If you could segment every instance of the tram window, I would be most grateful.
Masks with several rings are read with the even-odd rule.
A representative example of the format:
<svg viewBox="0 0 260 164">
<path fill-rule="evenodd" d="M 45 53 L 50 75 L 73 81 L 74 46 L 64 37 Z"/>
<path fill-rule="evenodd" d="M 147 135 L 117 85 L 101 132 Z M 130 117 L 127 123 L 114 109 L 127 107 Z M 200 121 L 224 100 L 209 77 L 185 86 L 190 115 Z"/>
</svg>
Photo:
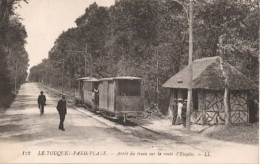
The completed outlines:
<svg viewBox="0 0 260 164">
<path fill-rule="evenodd" d="M 89 82 L 84 82 L 84 89 L 88 91 L 92 92 L 92 84 Z"/>
<path fill-rule="evenodd" d="M 120 80 L 117 82 L 118 90 L 118 95 L 121 96 L 140 96 L 141 94 L 141 90 L 140 86 L 141 82 L 140 81 L 132 80 Z"/>
</svg>

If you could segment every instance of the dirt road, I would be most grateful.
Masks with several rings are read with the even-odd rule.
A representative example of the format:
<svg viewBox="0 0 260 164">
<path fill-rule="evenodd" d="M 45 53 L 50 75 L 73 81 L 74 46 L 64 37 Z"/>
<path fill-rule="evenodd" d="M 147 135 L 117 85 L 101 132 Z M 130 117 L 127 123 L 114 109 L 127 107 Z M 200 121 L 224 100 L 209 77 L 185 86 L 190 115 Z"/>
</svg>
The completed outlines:
<svg viewBox="0 0 260 164">
<path fill-rule="evenodd" d="M 91 163 L 141 163 L 220 163 L 227 162 L 244 163 L 257 163 L 258 146 L 237 144 L 214 140 L 210 140 L 196 135 L 176 133 L 176 135 L 160 134 L 154 133 L 139 127 L 123 126 L 105 119 L 90 112 L 72 107 L 68 107 L 68 113 L 65 120 L 65 131 L 58 130 L 59 119 L 56 108 L 58 98 L 52 95 L 51 91 L 45 92 L 47 99 L 47 105 L 45 108 L 45 115 L 41 117 L 37 104 L 37 97 L 41 90 L 46 90 L 36 83 L 25 83 L 21 88 L 14 102 L 6 112 L 0 114 L 0 163 L 5 163 L 9 162 L 16 163 Z"/>
</svg>

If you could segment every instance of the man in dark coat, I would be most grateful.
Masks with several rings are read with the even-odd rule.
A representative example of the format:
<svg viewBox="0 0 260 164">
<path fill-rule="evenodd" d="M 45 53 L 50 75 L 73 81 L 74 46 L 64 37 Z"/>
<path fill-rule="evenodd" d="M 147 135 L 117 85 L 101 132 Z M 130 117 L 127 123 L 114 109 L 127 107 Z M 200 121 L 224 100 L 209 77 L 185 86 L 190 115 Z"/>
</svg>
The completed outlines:
<svg viewBox="0 0 260 164">
<path fill-rule="evenodd" d="M 58 101 L 57 108 L 60 118 L 59 130 L 65 131 L 64 127 L 64 123 L 63 125 L 65 119 L 65 115 L 67 114 L 66 97 L 66 95 L 62 95 L 62 99 Z"/>
<path fill-rule="evenodd" d="M 44 113 L 44 107 L 46 104 L 46 98 L 44 94 L 43 95 L 43 91 L 41 91 L 39 96 L 38 97 L 38 106 L 40 110 L 40 115 L 43 115 Z"/>
</svg>

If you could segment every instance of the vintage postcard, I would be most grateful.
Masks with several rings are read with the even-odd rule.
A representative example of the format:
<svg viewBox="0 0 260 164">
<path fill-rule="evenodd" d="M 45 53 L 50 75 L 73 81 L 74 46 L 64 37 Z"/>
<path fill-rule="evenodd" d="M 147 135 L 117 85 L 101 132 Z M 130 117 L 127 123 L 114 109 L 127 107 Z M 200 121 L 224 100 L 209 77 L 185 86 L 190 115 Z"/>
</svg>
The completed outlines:
<svg viewBox="0 0 260 164">
<path fill-rule="evenodd" d="M 259 164 L 259 2 L 255 0 L 0 0 L 0 163 L 150 163 L 191 163 L 220 164 L 225 163 L 234 164 L 238 163 Z"/>
</svg>

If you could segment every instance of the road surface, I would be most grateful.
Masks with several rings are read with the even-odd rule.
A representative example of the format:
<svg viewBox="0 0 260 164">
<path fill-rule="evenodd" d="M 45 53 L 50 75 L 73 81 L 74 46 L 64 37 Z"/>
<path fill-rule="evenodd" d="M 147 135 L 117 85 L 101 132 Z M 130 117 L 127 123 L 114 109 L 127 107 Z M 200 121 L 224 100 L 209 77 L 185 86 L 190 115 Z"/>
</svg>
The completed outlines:
<svg viewBox="0 0 260 164">
<path fill-rule="evenodd" d="M 211 140 L 195 135 L 175 133 L 176 135 L 159 134 L 141 128 L 137 126 L 133 127 L 129 126 L 125 127 L 89 112 L 82 108 L 80 109 L 69 105 L 67 116 L 65 120 L 65 131 L 58 130 L 59 118 L 56 108 L 58 98 L 49 90 L 36 83 L 25 83 L 21 88 L 14 102 L 6 112 L 0 114 L 0 163 L 76 163 L 97 163 L 134 163 L 138 162 L 155 163 L 192 163 L 223 163 L 223 161 L 230 162 L 246 162 L 253 163 L 257 161 L 258 146 L 253 146 L 229 143 L 221 141 Z M 41 117 L 37 104 L 37 98 L 41 90 L 44 90 L 47 98 L 47 105 L 45 108 L 45 115 Z"/>
</svg>

